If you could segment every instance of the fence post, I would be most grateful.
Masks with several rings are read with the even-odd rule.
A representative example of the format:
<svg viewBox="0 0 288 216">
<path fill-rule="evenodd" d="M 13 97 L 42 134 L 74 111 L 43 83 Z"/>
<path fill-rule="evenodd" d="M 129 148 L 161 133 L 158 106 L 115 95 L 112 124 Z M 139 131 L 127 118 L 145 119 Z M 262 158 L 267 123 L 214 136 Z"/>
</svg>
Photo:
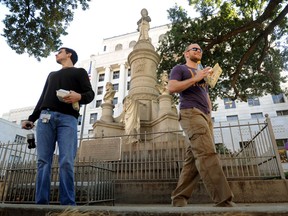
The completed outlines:
<svg viewBox="0 0 288 216">
<path fill-rule="evenodd" d="M 282 165 L 278 150 L 278 149 L 275 137 L 272 126 L 271 121 L 268 114 L 265 114 L 267 124 L 269 133 L 271 140 L 273 148 L 275 154 L 276 160 L 279 170 L 281 178 L 281 179 L 285 179 L 284 171 Z"/>
</svg>

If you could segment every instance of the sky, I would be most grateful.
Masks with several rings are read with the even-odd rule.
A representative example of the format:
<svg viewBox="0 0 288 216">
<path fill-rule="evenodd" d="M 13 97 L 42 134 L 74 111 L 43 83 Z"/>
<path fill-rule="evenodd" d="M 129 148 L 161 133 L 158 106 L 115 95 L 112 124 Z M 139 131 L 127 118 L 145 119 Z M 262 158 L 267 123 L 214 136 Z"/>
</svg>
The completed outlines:
<svg viewBox="0 0 288 216">
<path fill-rule="evenodd" d="M 85 11 L 79 9 L 75 12 L 73 20 L 67 30 L 68 35 L 61 37 L 63 46 L 70 47 L 76 50 L 79 58 L 78 62 L 89 59 L 91 54 L 97 54 L 102 48 L 102 40 L 106 38 L 128 33 L 135 32 L 137 28 L 137 22 L 141 17 L 141 9 L 146 8 L 151 18 L 150 27 L 160 26 L 169 23 L 167 10 L 177 4 L 188 10 L 192 8 L 188 6 L 188 0 L 167 0 L 163 1 L 149 0 L 107 0 L 103 1 L 95 0 L 91 0 L 89 9 Z M 31 106 L 35 106 L 40 96 L 47 77 L 50 72 L 60 69 L 62 67 L 55 62 L 55 54 L 53 53 L 48 57 L 39 62 L 34 57 L 30 57 L 26 54 L 19 55 L 9 47 L 4 37 L 0 35 L 0 60 L 1 64 L 0 79 L 0 96 L 2 101 L 0 107 L 0 117 L 11 110 Z M 3 21 L 8 10 L 4 6 L 0 4 L 0 34 L 2 34 L 4 26 Z"/>
</svg>

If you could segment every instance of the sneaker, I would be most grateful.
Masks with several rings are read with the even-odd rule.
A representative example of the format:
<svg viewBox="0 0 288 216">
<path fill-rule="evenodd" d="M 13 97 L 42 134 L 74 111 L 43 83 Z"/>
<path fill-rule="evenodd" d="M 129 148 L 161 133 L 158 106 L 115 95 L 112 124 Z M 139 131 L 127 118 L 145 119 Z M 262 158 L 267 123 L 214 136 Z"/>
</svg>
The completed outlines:
<svg viewBox="0 0 288 216">
<path fill-rule="evenodd" d="M 235 203 L 231 201 L 227 201 L 226 199 L 226 201 L 219 203 L 218 202 L 215 206 L 214 204 L 214 207 L 236 207 L 237 206 L 236 203 Z"/>
<path fill-rule="evenodd" d="M 183 207 L 187 206 L 187 200 L 183 198 L 181 199 L 176 199 L 172 200 L 172 206 L 177 207 Z"/>
</svg>

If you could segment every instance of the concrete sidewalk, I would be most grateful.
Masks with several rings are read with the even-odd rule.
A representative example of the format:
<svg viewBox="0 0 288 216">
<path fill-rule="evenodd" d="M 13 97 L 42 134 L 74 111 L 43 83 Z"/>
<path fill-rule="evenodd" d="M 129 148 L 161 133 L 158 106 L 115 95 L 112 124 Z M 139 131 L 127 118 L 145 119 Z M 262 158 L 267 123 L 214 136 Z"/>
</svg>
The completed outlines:
<svg viewBox="0 0 288 216">
<path fill-rule="evenodd" d="M 190 204 L 186 207 L 173 207 L 169 205 L 154 204 L 148 205 L 135 205 L 97 206 L 81 206 L 71 207 L 56 205 L 45 205 L 23 204 L 2 204 L 0 206 L 0 216 L 44 216 L 50 212 L 61 212 L 67 209 L 76 209 L 82 212 L 91 212 L 90 216 L 196 216 L 221 216 L 219 215 L 231 216 L 288 216 L 288 203 L 261 203 L 245 204 L 243 203 L 237 204 L 237 207 L 213 207 L 213 204 Z"/>
</svg>

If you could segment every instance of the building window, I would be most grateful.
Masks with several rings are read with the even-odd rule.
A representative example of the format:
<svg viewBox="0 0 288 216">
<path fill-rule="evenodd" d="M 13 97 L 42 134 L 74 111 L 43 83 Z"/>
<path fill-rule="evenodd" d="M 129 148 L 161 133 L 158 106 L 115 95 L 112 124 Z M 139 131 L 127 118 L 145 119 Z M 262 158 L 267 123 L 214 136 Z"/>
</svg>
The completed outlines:
<svg viewBox="0 0 288 216">
<path fill-rule="evenodd" d="M 263 113 L 261 112 L 257 113 L 251 113 L 251 118 L 254 119 L 263 118 Z"/>
<path fill-rule="evenodd" d="M 165 39 L 166 34 L 165 36 L 165 34 L 161 34 L 159 37 L 158 41 L 159 39 L 159 43 L 160 42 Z"/>
<path fill-rule="evenodd" d="M 120 74 L 120 71 L 114 71 L 113 74 L 113 79 L 118 79 Z"/>
<path fill-rule="evenodd" d="M 113 84 L 113 89 L 116 91 L 118 91 L 119 87 L 119 84 Z"/>
<path fill-rule="evenodd" d="M 9 163 L 16 164 L 20 162 L 21 156 L 11 155 L 10 154 L 8 161 Z"/>
<path fill-rule="evenodd" d="M 135 46 L 136 42 L 137 41 L 131 41 L 129 44 L 129 48 L 133 48 Z"/>
<path fill-rule="evenodd" d="M 128 72 L 128 77 L 132 76 L 131 75 L 131 69 L 129 67 Z"/>
<path fill-rule="evenodd" d="M 89 124 L 94 124 L 97 120 L 97 114 L 99 113 L 91 113 L 90 116 Z"/>
<path fill-rule="evenodd" d="M 130 88 L 130 82 L 131 81 L 127 82 L 127 90 L 131 89 Z"/>
<path fill-rule="evenodd" d="M 88 132 L 89 135 L 94 135 L 94 130 L 93 129 L 89 129 Z"/>
<path fill-rule="evenodd" d="M 225 109 L 229 109 L 236 108 L 236 106 L 235 101 L 233 101 L 229 98 L 224 98 L 224 101 Z"/>
<path fill-rule="evenodd" d="M 117 44 L 115 48 L 115 51 L 122 50 L 123 46 L 122 44 Z"/>
<path fill-rule="evenodd" d="M 288 139 L 276 139 L 276 143 L 278 148 L 278 152 L 280 157 L 281 162 L 287 163 L 288 161 L 287 154 L 287 150 L 286 150 L 288 146 Z"/>
<path fill-rule="evenodd" d="M 102 103 L 102 100 L 97 100 L 96 103 L 96 108 L 100 107 Z"/>
<path fill-rule="evenodd" d="M 288 115 L 288 110 L 279 110 L 281 111 L 276 111 L 277 116 L 283 116 Z"/>
<path fill-rule="evenodd" d="M 107 47 L 105 44 L 103 50 L 105 52 Z"/>
<path fill-rule="evenodd" d="M 259 98 L 255 97 L 256 98 L 248 98 L 248 102 L 247 100 L 248 103 L 248 106 L 260 106 L 260 103 Z"/>
<path fill-rule="evenodd" d="M 238 121 L 238 115 L 230 115 L 232 116 L 227 116 L 227 121 Z"/>
<path fill-rule="evenodd" d="M 99 74 L 99 79 L 98 80 L 99 82 L 104 81 L 105 76 L 104 72 L 103 74 Z"/>
<path fill-rule="evenodd" d="M 284 94 L 283 93 L 276 95 L 272 95 L 273 102 L 274 104 L 281 103 L 285 103 L 284 96 Z"/>
<path fill-rule="evenodd" d="M 113 99 L 113 105 L 116 105 L 118 102 L 118 97 L 114 98 Z"/>
<path fill-rule="evenodd" d="M 19 144 L 20 143 L 24 143 L 26 139 L 26 137 L 20 135 L 16 135 L 14 141 L 14 143 L 18 143 Z"/>
<path fill-rule="evenodd" d="M 98 87 L 97 91 L 97 95 L 101 95 L 103 92 L 103 86 L 99 86 L 101 87 Z"/>
<path fill-rule="evenodd" d="M 288 143 L 288 138 L 287 140 L 285 139 L 276 139 L 276 142 L 278 149 L 284 149 L 285 147 L 286 140 Z"/>
<path fill-rule="evenodd" d="M 78 125 L 81 125 L 82 121 L 82 115 L 79 115 L 78 120 Z"/>
</svg>

